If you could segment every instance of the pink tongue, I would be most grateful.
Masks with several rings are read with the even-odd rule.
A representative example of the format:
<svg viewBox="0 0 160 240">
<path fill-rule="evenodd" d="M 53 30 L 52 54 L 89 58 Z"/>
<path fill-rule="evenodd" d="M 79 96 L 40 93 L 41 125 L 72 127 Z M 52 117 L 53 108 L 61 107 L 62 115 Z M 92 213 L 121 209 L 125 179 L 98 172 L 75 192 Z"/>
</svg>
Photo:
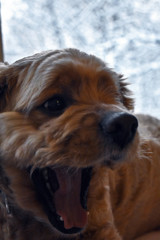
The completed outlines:
<svg viewBox="0 0 160 240">
<path fill-rule="evenodd" d="M 68 169 L 60 168 L 55 170 L 58 180 L 60 188 L 56 191 L 55 196 L 55 205 L 57 214 L 63 219 L 65 229 L 70 229 L 74 227 L 81 228 L 82 228 L 86 225 L 87 221 L 87 213 L 82 207 L 80 203 L 80 199 L 81 179 L 81 172 L 82 171 L 78 170 L 74 173 L 70 173 L 66 170 Z"/>
</svg>

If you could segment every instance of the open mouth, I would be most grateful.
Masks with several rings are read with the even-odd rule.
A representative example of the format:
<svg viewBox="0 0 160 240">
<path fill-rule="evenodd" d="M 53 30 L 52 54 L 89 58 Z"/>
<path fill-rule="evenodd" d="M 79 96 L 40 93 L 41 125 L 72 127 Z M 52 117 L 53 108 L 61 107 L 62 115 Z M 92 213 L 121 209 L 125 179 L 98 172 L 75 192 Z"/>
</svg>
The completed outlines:
<svg viewBox="0 0 160 240">
<path fill-rule="evenodd" d="M 89 184 L 91 177 L 92 172 L 92 168 L 78 169 L 71 169 L 67 167 L 52 168 L 47 167 L 42 169 L 36 168 L 31 175 L 31 178 L 35 187 L 38 199 L 41 203 L 45 212 L 46 213 L 51 224 L 60 232 L 64 234 L 75 234 L 81 231 L 86 226 L 87 222 L 87 196 Z"/>
</svg>

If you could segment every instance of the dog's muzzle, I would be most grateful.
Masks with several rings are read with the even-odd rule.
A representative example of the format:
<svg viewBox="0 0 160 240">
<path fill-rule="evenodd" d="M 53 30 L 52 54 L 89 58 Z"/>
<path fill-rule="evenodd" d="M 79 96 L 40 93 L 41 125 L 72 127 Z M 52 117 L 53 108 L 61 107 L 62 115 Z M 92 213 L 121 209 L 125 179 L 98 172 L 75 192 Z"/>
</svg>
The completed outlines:
<svg viewBox="0 0 160 240">
<path fill-rule="evenodd" d="M 90 161 L 86 168 L 84 166 L 80 168 L 65 166 L 66 167 L 54 166 L 55 165 L 48 167 L 35 169 L 31 175 L 31 178 L 36 190 L 38 200 L 40 201 L 49 220 L 53 227 L 63 234 L 77 234 L 85 228 L 87 224 L 87 218 L 88 214 L 87 209 L 87 195 L 90 182 L 92 175 L 92 167 L 94 167 L 94 162 L 92 165 L 94 154 L 89 161 Z M 109 111 L 109 112 L 104 113 L 96 123 L 99 122 L 98 129 L 98 135 L 101 136 L 101 142 L 93 146 L 100 146 L 96 150 L 101 152 L 95 159 L 97 160 L 99 156 L 104 160 L 95 163 L 103 164 L 107 153 L 109 157 L 109 161 L 113 162 L 118 159 L 123 158 L 123 151 L 125 154 L 125 148 L 133 141 L 138 125 L 136 117 L 131 114 L 124 112 Z M 87 131 L 86 138 L 90 141 L 96 142 L 91 139 L 90 129 L 95 129 L 97 134 L 97 128 L 83 128 Z M 83 135 L 79 134 L 78 139 L 83 140 Z M 72 138 L 73 143 L 76 142 L 76 137 L 78 134 Z M 95 150 L 90 147 L 88 150 L 89 152 Z M 75 147 L 77 147 L 81 149 L 78 143 Z M 83 158 L 77 160 L 83 161 Z M 101 143 L 103 147 L 101 149 Z M 95 126 L 91 121 L 92 125 Z"/>
</svg>

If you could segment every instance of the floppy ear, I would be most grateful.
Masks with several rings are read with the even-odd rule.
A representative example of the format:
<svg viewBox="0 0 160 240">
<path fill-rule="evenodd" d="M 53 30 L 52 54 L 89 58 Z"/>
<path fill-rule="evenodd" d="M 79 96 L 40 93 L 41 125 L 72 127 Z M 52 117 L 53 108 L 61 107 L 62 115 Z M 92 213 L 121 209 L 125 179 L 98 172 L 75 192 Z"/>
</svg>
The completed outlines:
<svg viewBox="0 0 160 240">
<path fill-rule="evenodd" d="M 119 75 L 119 79 L 120 91 L 122 102 L 125 107 L 129 110 L 134 110 L 134 99 L 132 97 L 133 94 L 132 93 L 127 87 L 129 84 L 127 83 L 125 78 L 123 78 L 123 75 Z"/>
<path fill-rule="evenodd" d="M 0 111 L 1 113 L 6 106 L 8 101 L 9 101 L 9 97 L 11 90 L 14 85 L 16 81 L 17 77 L 15 73 L 13 73 L 13 67 L 10 66 L 12 65 L 3 64 L 5 63 L 0 63 Z"/>
</svg>

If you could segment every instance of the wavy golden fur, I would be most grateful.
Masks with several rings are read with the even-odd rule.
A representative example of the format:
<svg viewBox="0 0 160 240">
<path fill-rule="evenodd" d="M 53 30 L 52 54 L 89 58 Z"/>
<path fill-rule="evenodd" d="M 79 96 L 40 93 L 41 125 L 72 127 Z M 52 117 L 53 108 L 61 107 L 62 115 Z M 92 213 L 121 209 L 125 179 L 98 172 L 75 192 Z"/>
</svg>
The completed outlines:
<svg viewBox="0 0 160 240">
<path fill-rule="evenodd" d="M 147 116 L 133 114 L 133 101 L 125 81 L 122 76 L 115 73 L 102 61 L 94 56 L 73 49 L 43 52 L 20 60 L 10 65 L 0 65 L 0 209 L 0 240 L 63 240 L 67 239 L 100 240 L 156 240 L 160 239 L 159 229 L 160 223 L 160 120 Z M 83 169 L 86 172 L 83 179 Z"/>
</svg>

